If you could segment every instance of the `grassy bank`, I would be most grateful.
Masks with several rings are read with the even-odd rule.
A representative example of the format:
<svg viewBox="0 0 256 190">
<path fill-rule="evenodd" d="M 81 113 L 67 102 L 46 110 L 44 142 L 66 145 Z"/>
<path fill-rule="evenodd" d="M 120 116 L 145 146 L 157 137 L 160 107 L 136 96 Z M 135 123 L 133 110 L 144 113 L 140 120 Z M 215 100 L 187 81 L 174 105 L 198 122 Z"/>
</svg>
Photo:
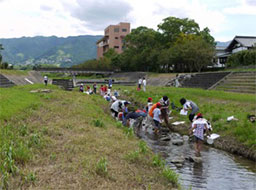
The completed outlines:
<svg viewBox="0 0 256 190">
<path fill-rule="evenodd" d="M 210 91 L 199 89 L 180 88 L 160 87 L 148 87 L 146 92 L 141 91 L 139 92 L 135 90 L 135 87 L 120 87 L 124 90 L 125 89 L 129 91 L 125 93 L 130 97 L 133 97 L 134 100 L 141 102 L 145 104 L 148 97 L 153 97 L 154 102 L 159 101 L 162 96 L 166 95 L 170 98 L 171 102 L 174 102 L 177 106 L 181 107 L 179 100 L 183 97 L 189 100 L 193 101 L 199 106 L 200 110 L 204 117 L 211 121 L 212 125 L 214 129 L 214 133 L 219 133 L 221 136 L 229 138 L 230 137 L 234 137 L 237 141 L 246 146 L 255 150 L 256 150 L 256 125 L 248 121 L 247 114 L 255 114 L 256 110 L 256 99 L 255 95 L 247 94 L 230 93 L 221 91 Z M 188 125 L 189 123 L 188 117 L 179 115 L 177 111 L 173 110 L 172 114 L 175 118 L 175 120 L 184 120 Z M 232 116 L 232 115 L 239 120 L 236 121 L 227 122 L 227 117 Z"/>
<path fill-rule="evenodd" d="M 33 85 L 6 89 L 1 89 L 0 104 L 0 109 L 4 108 L 6 115 L 1 112 L 0 147 L 2 153 L 0 158 L 1 166 L 1 187 L 7 187 L 10 189 L 70 189 L 170 189 L 177 184 L 178 177 L 172 170 L 165 168 L 162 160 L 148 149 L 145 144 L 134 137 L 132 131 L 125 128 L 111 118 L 109 112 L 108 103 L 98 96 L 89 96 L 76 92 L 66 92 L 50 86 L 52 93 L 29 93 L 31 89 L 46 88 L 42 85 Z"/>
<path fill-rule="evenodd" d="M 20 70 L 12 70 L 0 69 L 0 74 L 15 75 L 22 76 L 23 75 L 27 75 L 28 73 L 28 71 Z"/>
<path fill-rule="evenodd" d="M 60 73 L 53 73 L 45 72 L 41 72 L 42 77 L 43 76 L 47 75 L 45 76 L 48 76 L 48 78 L 59 79 L 73 79 L 73 78 L 70 74 Z M 105 79 L 102 75 L 90 74 L 81 74 L 77 76 L 76 75 L 76 79 Z"/>
</svg>

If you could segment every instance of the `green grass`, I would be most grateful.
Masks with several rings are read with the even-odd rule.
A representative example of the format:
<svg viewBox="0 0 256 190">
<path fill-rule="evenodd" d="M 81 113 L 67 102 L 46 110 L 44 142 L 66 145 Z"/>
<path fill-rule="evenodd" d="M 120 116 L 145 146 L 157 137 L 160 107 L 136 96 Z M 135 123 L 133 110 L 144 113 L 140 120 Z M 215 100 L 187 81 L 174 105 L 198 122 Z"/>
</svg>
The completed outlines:
<svg viewBox="0 0 256 190">
<path fill-rule="evenodd" d="M 226 71 L 241 72 L 255 72 L 256 71 L 256 67 L 255 66 L 251 68 L 228 68 L 223 71 Z"/>
<path fill-rule="evenodd" d="M 162 168 L 153 166 L 152 161 L 153 154 L 143 141 L 139 141 L 134 135 L 133 130 L 122 126 L 111 117 L 108 103 L 101 97 L 96 95 L 92 96 L 88 96 L 77 91 L 71 92 L 64 91 L 54 86 L 48 86 L 53 92 L 45 94 L 39 93 L 30 93 L 30 90 L 44 88 L 44 85 L 31 85 L 5 89 L 1 89 L 1 109 L 4 108 L 6 113 L 1 115 L 0 142 L 0 147 L 1 153 L 0 157 L 1 181 L 2 186 L 0 188 L 16 189 L 20 188 L 27 189 L 31 188 L 40 189 L 71 189 L 75 188 L 90 189 L 113 189 L 117 186 L 123 189 L 130 189 L 130 183 L 135 190 L 141 188 L 141 184 L 156 189 L 170 189 L 170 181 L 162 175 Z M 128 162 L 125 158 L 128 152 L 138 152 L 129 156 Z"/>
<path fill-rule="evenodd" d="M 107 159 L 102 157 L 97 163 L 96 166 L 96 172 L 98 175 L 105 176 L 108 174 L 108 170 L 107 168 L 108 164 Z"/>
<path fill-rule="evenodd" d="M 50 95 L 46 94 L 34 93 L 30 93 L 31 90 L 41 88 L 45 88 L 43 85 L 34 85 L 32 86 L 28 85 L 22 87 L 18 86 L 10 88 L 5 88 L 7 89 L 0 88 L 0 121 L 7 120 L 11 117 L 15 115 L 15 116 L 19 116 L 19 113 L 23 112 L 25 110 L 34 110 L 40 107 L 42 103 L 41 98 L 43 97 L 47 99 Z M 56 89 L 56 86 L 51 86 L 51 85 L 46 88 L 48 88 Z"/>
<path fill-rule="evenodd" d="M 19 165 L 21 164 L 23 165 L 29 161 L 33 157 L 32 153 L 34 149 L 39 149 L 43 147 L 44 141 L 41 135 L 39 130 L 35 130 L 23 123 L 23 121 L 31 114 L 42 106 L 41 100 L 45 98 L 46 95 L 35 93 L 30 93 L 30 90 L 37 89 L 45 86 L 42 85 L 35 85 L 31 86 L 27 86 L 7 88 L 5 89 L 0 88 L 0 123 L 2 124 L 0 130 L 0 150 L 2 153 L 0 156 L 0 161 L 2 177 L 1 183 L 3 184 L 2 188 L 8 188 L 9 184 L 8 183 L 9 177 L 15 175 L 20 172 Z M 34 176 L 30 176 L 29 178 L 30 182 L 33 177 Z M 15 120 L 15 123 L 9 122 L 11 120 Z M 54 86 L 49 88 L 55 88 Z"/>
<path fill-rule="evenodd" d="M 31 128 L 29 128 L 25 125 L 19 124 L 14 125 L 9 124 L 5 124 L 0 129 L 0 150 L 1 152 L 0 157 L 1 183 L 3 189 L 8 188 L 9 184 L 9 178 L 18 174 L 22 174 L 20 167 L 21 166 L 27 163 L 31 160 L 33 156 L 33 152 L 42 148 L 44 144 L 44 140 L 41 136 L 39 130 L 33 130 L 33 134 Z M 34 181 L 32 176 L 28 176 L 30 181 Z"/>
<path fill-rule="evenodd" d="M 103 122 L 101 120 L 97 119 L 92 121 L 94 122 L 93 123 L 95 127 L 99 127 L 104 128 L 105 126 Z"/>
<path fill-rule="evenodd" d="M 174 172 L 174 171 L 167 167 L 165 167 L 162 172 L 162 175 L 169 181 L 173 184 L 175 184 L 177 187 L 179 183 L 178 184 L 179 175 Z"/>
<path fill-rule="evenodd" d="M 160 155 L 157 154 L 153 156 L 152 161 L 153 166 L 159 167 L 163 168 L 166 164 L 164 160 L 162 159 Z"/>
<path fill-rule="evenodd" d="M 0 74 L 15 75 L 22 76 L 23 75 L 27 75 L 28 73 L 27 69 L 26 71 L 24 70 L 10 70 L 0 69 Z"/>
<path fill-rule="evenodd" d="M 231 136 L 235 137 L 238 141 L 250 147 L 254 147 L 256 150 L 256 125 L 248 121 L 247 116 L 249 114 L 256 114 L 256 96 L 252 94 L 246 94 L 232 93 L 220 91 L 185 88 L 159 87 L 147 87 L 147 92 L 140 91 L 138 92 L 135 87 L 123 87 L 119 86 L 116 88 L 122 88 L 123 92 L 122 93 L 136 101 L 141 103 L 145 105 L 148 97 L 152 97 L 154 102 L 158 102 L 163 95 L 167 95 L 172 103 L 173 101 L 176 106 L 181 107 L 179 100 L 183 97 L 187 99 L 195 102 L 199 107 L 200 111 L 204 116 L 204 117 L 210 121 L 213 127 L 215 133 L 219 133 L 223 136 Z M 177 110 L 173 110 L 171 115 L 175 117 L 175 120 L 183 120 L 187 122 L 185 123 L 190 123 L 187 116 L 181 116 Z M 232 116 L 232 115 L 239 120 L 237 121 L 227 122 L 227 117 Z"/>
</svg>

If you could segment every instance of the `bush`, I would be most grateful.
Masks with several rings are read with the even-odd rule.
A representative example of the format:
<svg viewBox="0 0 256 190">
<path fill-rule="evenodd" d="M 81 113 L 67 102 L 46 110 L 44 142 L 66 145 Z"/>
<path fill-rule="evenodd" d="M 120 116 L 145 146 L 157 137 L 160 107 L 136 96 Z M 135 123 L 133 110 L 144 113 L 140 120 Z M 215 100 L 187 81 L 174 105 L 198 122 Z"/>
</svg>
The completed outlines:
<svg viewBox="0 0 256 190">
<path fill-rule="evenodd" d="M 158 155 L 154 155 L 152 161 L 154 166 L 159 167 L 164 167 L 165 166 L 165 162 L 161 157 L 161 156 L 157 154 Z"/>
<path fill-rule="evenodd" d="M 123 130 L 124 134 L 128 137 L 133 137 L 134 136 L 134 132 L 132 128 L 130 128 L 124 127 Z"/>
<path fill-rule="evenodd" d="M 125 159 L 133 163 L 137 161 L 138 160 L 140 156 L 140 152 L 138 151 L 133 151 L 135 152 L 131 152 L 126 155 L 125 154 Z"/>
<path fill-rule="evenodd" d="M 245 51 L 241 51 L 230 56 L 227 61 L 227 65 L 228 67 L 239 66 L 256 65 L 256 50 L 243 50 Z"/>
<path fill-rule="evenodd" d="M 174 171 L 167 167 L 165 167 L 162 172 L 162 175 L 169 181 L 173 184 L 173 185 L 178 186 L 179 183 L 178 182 L 179 175 L 174 172 Z"/>
<path fill-rule="evenodd" d="M 93 120 L 93 123 L 95 127 L 99 127 L 102 128 L 105 126 L 103 122 L 102 121 L 97 119 L 98 120 Z"/>
<path fill-rule="evenodd" d="M 96 173 L 99 175 L 106 176 L 108 172 L 107 167 L 107 162 L 106 158 L 103 158 L 103 157 L 97 162 L 96 169 Z"/>
</svg>

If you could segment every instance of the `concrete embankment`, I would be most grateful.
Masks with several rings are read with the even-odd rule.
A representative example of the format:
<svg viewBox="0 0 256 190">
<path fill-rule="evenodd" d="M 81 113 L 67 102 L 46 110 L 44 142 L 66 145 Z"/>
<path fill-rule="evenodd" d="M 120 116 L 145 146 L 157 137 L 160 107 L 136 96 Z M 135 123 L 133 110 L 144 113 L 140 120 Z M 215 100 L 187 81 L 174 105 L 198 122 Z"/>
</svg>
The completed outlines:
<svg viewBox="0 0 256 190">
<path fill-rule="evenodd" d="M 29 72 L 22 74 L 8 73 L 0 73 L 4 76 L 10 81 L 11 81 L 16 85 L 23 85 L 30 84 L 43 83 L 43 78 L 40 73 L 40 72 L 33 71 L 29 71 Z"/>
</svg>

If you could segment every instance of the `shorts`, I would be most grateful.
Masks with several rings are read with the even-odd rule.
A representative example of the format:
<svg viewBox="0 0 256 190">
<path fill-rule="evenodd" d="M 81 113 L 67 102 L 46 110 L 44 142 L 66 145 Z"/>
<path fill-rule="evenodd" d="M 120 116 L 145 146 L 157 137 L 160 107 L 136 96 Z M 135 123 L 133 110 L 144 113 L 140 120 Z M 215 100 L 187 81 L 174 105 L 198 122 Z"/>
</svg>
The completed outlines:
<svg viewBox="0 0 256 190">
<path fill-rule="evenodd" d="M 115 115 L 115 117 L 118 117 L 118 112 L 113 109 L 111 109 L 111 113 L 112 111 Z"/>
<path fill-rule="evenodd" d="M 195 114 L 191 114 L 193 113 L 189 114 L 189 119 L 192 123 L 195 116 Z"/>
<path fill-rule="evenodd" d="M 153 120 L 154 124 L 154 126 L 158 129 L 160 129 L 161 125 L 160 127 L 160 122 L 156 120 Z"/>
<path fill-rule="evenodd" d="M 195 136 L 193 136 L 193 141 L 197 143 L 200 142 L 204 141 L 203 140 Z"/>
</svg>

